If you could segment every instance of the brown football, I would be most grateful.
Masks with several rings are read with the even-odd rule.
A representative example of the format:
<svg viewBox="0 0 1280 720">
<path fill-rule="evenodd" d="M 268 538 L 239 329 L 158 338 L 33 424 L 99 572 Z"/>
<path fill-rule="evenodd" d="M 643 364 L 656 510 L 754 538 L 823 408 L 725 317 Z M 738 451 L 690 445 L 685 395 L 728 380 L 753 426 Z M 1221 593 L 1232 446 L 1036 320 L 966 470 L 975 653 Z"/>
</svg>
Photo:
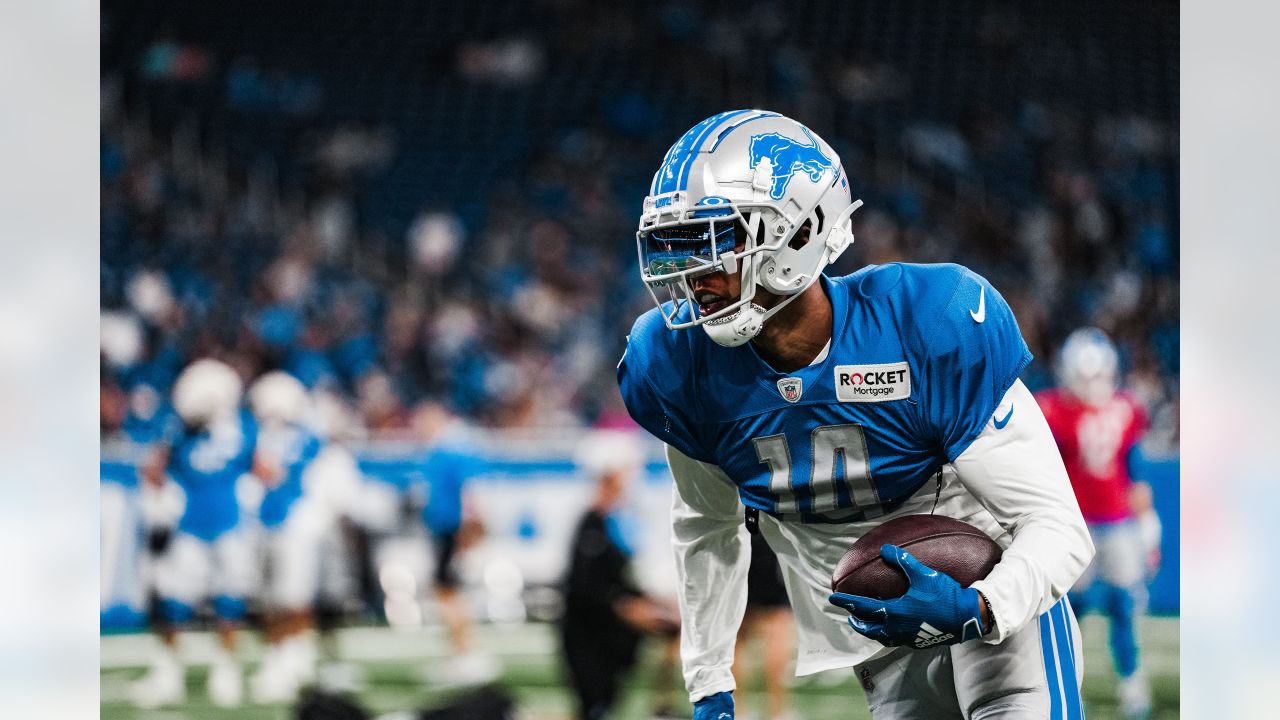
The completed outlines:
<svg viewBox="0 0 1280 720">
<path fill-rule="evenodd" d="M 978 528 L 953 518 L 931 515 L 908 515 L 885 522 L 858 539 L 843 556 L 833 571 L 832 591 L 881 599 L 897 598 L 908 590 L 905 574 L 880 558 L 880 547 L 885 544 L 892 544 L 906 549 L 925 565 L 947 574 L 965 587 L 986 576 L 1000 559 L 1002 551 L 999 545 Z"/>
</svg>

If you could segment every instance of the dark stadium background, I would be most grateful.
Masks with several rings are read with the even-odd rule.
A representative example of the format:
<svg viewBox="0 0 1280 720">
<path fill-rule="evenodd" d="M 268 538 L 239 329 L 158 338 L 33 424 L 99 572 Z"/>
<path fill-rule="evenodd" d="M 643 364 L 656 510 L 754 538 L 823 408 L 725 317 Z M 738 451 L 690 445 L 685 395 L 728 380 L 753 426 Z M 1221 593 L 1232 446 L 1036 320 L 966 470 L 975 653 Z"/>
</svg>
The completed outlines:
<svg viewBox="0 0 1280 720">
<path fill-rule="evenodd" d="M 163 395 L 184 363 L 207 354 L 225 358 L 248 378 L 282 367 L 332 395 L 354 445 L 407 436 L 411 408 L 425 398 L 445 402 L 482 427 L 523 437 L 573 437 L 576 428 L 625 425 L 612 374 L 631 322 L 650 302 L 636 274 L 634 226 L 648 182 L 668 145 L 696 121 L 729 108 L 764 107 L 802 120 L 835 146 L 865 207 L 854 216 L 856 241 L 835 271 L 890 261 L 960 262 L 987 276 L 1008 297 L 1036 359 L 1023 378 L 1034 390 L 1051 383 L 1055 349 L 1071 329 L 1093 323 L 1110 332 L 1120 347 L 1127 385 L 1152 407 L 1155 426 L 1143 448 L 1166 527 L 1165 565 L 1153 588 L 1153 611 L 1177 616 L 1179 6 L 1172 2 L 586 2 L 171 2 L 102 2 L 101 303 L 110 323 L 140 322 L 142 353 L 123 363 L 104 355 L 101 389 L 103 443 L 147 442 L 156 430 L 129 408 L 140 387 Z M 1167 618 L 1147 626 L 1161 717 L 1177 717 L 1177 624 Z M 509 682 L 551 718 L 567 707 L 554 656 L 514 666 Z M 864 710 L 853 682 L 800 685 L 803 717 L 844 717 Z M 425 699 L 406 671 L 375 659 L 373 704 L 385 710 Z M 1106 647 L 1097 625 L 1089 625 L 1091 717 L 1110 713 Z M 104 662 L 104 716 L 131 716 L 108 692 L 118 673 Z M 123 451 L 104 454 L 104 479 L 128 465 Z M 351 622 L 379 625 L 374 607 Z M 193 717 L 220 717 L 211 708 L 192 707 Z"/>
</svg>

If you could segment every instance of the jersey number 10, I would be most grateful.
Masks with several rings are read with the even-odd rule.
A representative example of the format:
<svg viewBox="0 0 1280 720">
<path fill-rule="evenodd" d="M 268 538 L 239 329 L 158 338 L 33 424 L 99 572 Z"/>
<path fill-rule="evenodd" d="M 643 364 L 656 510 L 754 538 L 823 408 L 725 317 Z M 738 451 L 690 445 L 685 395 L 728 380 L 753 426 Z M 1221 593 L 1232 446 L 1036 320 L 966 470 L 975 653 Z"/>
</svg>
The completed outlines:
<svg viewBox="0 0 1280 720">
<path fill-rule="evenodd" d="M 835 511 L 840 508 L 841 487 L 845 488 L 843 495 L 851 500 L 854 509 L 862 512 L 867 519 L 882 515 L 879 495 L 871 474 L 869 457 L 863 426 L 855 424 L 816 427 L 811 434 L 811 472 L 806 485 L 813 504 L 807 511 L 815 514 Z M 770 471 L 770 491 L 779 499 L 775 510 L 780 513 L 799 513 L 800 508 L 792 476 L 792 454 L 786 437 L 783 433 L 752 439 L 760 463 L 768 464 Z"/>
</svg>

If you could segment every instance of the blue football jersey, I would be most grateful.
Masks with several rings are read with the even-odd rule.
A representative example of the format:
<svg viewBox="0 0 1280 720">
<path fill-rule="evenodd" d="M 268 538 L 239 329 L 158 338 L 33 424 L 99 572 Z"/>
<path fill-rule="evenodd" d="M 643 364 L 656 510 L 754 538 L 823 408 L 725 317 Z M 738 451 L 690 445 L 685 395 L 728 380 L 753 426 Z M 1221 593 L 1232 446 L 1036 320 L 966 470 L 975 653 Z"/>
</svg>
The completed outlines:
<svg viewBox="0 0 1280 720">
<path fill-rule="evenodd" d="M 210 541 L 239 524 L 240 510 L 235 491 L 237 479 L 252 468 L 257 432 L 253 418 L 245 411 L 238 416 L 200 431 L 185 433 L 172 444 L 168 471 L 170 475 L 185 490 L 186 506 L 178 525 L 179 530 Z"/>
<path fill-rule="evenodd" d="M 463 440 L 450 439 L 430 449 L 424 461 L 423 471 L 427 484 L 427 499 L 422 514 L 424 524 L 434 533 L 445 534 L 456 532 L 461 525 L 463 512 L 462 501 L 464 486 L 469 479 L 483 472 L 483 461 Z"/>
<path fill-rule="evenodd" d="M 262 431 L 259 436 L 258 444 L 261 451 L 270 455 L 281 467 L 283 476 L 279 483 L 266 492 L 259 509 L 259 518 L 264 527 L 273 528 L 280 525 L 287 517 L 293 505 L 303 495 L 303 476 L 323 448 L 323 443 L 314 433 L 299 425 L 289 425 L 282 428 Z"/>
<path fill-rule="evenodd" d="M 655 308 L 637 319 L 618 369 L 620 390 L 631 416 L 651 433 L 692 458 L 719 466 L 736 484 L 743 504 L 777 516 L 809 522 L 842 522 L 874 517 L 894 510 L 969 446 L 985 427 L 1000 400 L 1032 357 L 1007 303 L 985 279 L 959 265 L 893 264 L 867 267 L 843 278 L 821 277 L 822 286 L 833 304 L 833 340 L 825 360 L 791 373 L 778 373 L 748 344 L 733 349 L 717 345 L 701 330 L 670 331 Z"/>
</svg>

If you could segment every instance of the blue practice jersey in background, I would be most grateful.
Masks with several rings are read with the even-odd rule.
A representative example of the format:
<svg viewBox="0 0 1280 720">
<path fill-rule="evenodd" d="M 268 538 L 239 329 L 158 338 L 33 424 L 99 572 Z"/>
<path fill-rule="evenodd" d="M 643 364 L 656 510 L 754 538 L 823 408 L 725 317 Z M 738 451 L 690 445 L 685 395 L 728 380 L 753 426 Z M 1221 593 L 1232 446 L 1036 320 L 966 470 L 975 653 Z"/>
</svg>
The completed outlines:
<svg viewBox="0 0 1280 720">
<path fill-rule="evenodd" d="M 1032 357 L 1006 302 L 985 279 L 959 265 L 892 264 L 868 267 L 844 277 L 820 279 L 833 307 L 833 340 L 825 360 L 791 373 L 778 373 L 759 356 L 751 343 L 737 348 L 720 347 L 699 329 L 669 331 L 655 308 L 638 319 L 617 372 L 622 395 L 632 417 L 654 435 L 690 457 L 719 466 L 737 484 L 743 504 L 770 513 L 815 522 L 845 522 L 892 511 L 965 450 L 987 424 L 998 403 Z"/>
<path fill-rule="evenodd" d="M 237 479 L 252 468 L 257 432 L 253 419 L 247 411 L 242 411 L 239 415 L 213 424 L 209 428 L 195 432 L 185 431 L 172 445 L 168 472 L 186 493 L 186 507 L 177 529 L 211 542 L 239 523 L 240 510 L 235 491 Z"/>
<path fill-rule="evenodd" d="M 283 472 L 283 476 L 279 483 L 266 492 L 259 509 L 259 517 L 263 527 L 272 528 L 279 526 L 287 517 L 291 508 L 303 494 L 303 476 L 323 448 L 323 443 L 314 433 L 298 425 L 288 425 L 282 428 L 262 431 L 259 436 L 259 449 L 268 454 L 278 463 Z"/>
<path fill-rule="evenodd" d="M 432 533 L 449 534 L 457 531 L 462 521 L 462 498 L 464 486 L 468 479 L 482 472 L 484 463 L 474 450 L 462 439 L 451 437 L 431 448 L 424 460 L 423 471 L 427 484 L 427 496 L 422 515 L 425 525 Z"/>
</svg>

